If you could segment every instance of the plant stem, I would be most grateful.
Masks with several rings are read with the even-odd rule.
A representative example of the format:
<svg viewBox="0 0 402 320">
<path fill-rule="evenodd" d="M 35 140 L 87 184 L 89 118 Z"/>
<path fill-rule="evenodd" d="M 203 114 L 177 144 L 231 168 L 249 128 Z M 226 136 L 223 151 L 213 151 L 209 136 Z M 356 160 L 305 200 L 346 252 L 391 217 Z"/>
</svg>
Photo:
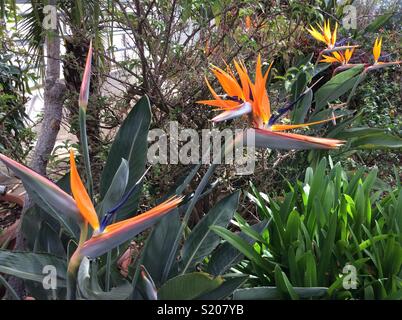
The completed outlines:
<svg viewBox="0 0 402 320">
<path fill-rule="evenodd" d="M 83 257 L 81 255 L 81 248 L 87 238 L 88 234 L 88 224 L 89 223 L 85 222 L 81 224 L 81 231 L 80 235 L 79 244 L 76 250 L 73 255 L 72 255 L 68 264 L 67 273 L 67 300 L 76 300 L 77 280 L 77 276 L 80 265 Z"/>
<path fill-rule="evenodd" d="M 89 152 L 88 141 L 86 125 L 86 113 L 84 109 L 80 107 L 79 110 L 79 114 L 80 136 L 80 140 L 84 161 L 85 168 L 87 179 L 87 186 L 88 192 L 92 200 L 93 200 L 93 181 L 90 162 Z"/>
<path fill-rule="evenodd" d="M 67 300 L 76 300 L 77 280 L 77 276 L 80 264 L 82 260 L 82 257 L 80 253 L 80 248 L 79 246 L 70 259 L 67 270 Z"/>
</svg>

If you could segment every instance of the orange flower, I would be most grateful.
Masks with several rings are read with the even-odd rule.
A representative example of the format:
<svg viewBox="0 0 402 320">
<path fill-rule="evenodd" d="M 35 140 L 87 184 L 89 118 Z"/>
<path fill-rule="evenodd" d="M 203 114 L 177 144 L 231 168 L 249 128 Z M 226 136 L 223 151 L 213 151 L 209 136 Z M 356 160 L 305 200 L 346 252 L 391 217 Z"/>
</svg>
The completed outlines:
<svg viewBox="0 0 402 320">
<path fill-rule="evenodd" d="M 381 54 L 382 38 L 379 38 L 377 37 L 374 44 L 373 49 L 374 63 L 377 64 Z"/>
<path fill-rule="evenodd" d="M 355 48 L 351 48 L 353 49 L 346 49 L 344 53 L 340 51 L 338 51 L 332 52 L 332 56 L 323 55 L 323 58 L 325 59 L 320 60 L 320 62 L 331 63 L 340 63 L 343 65 L 344 65 L 348 64 L 354 52 Z"/>
<path fill-rule="evenodd" d="M 322 42 L 326 44 L 328 49 L 330 49 L 334 48 L 336 42 L 337 36 L 337 31 L 338 25 L 336 22 L 334 30 L 332 33 L 331 30 L 330 21 L 328 20 L 323 22 L 324 24 L 325 25 L 321 26 L 317 24 L 319 31 L 310 25 L 310 29 L 307 29 L 310 34 L 317 40 Z"/>
<path fill-rule="evenodd" d="M 70 151 L 70 165 L 71 169 L 70 176 L 71 189 L 78 208 L 83 220 L 90 224 L 94 231 L 92 238 L 84 242 L 80 250 L 80 255 L 94 258 L 104 253 L 126 241 L 145 229 L 151 226 L 158 219 L 165 215 L 178 206 L 181 202 L 182 198 L 174 196 L 161 204 L 144 213 L 128 219 L 108 225 L 101 225 L 94 207 L 86 190 L 82 182 L 76 167 L 74 155 L 73 151 Z"/>
<path fill-rule="evenodd" d="M 226 95 L 218 95 L 211 86 L 206 78 L 207 85 L 213 97 L 211 100 L 201 100 L 196 103 L 212 106 L 223 112 L 211 120 L 215 122 L 219 122 L 236 118 L 243 115 L 252 114 L 253 126 L 258 129 L 255 133 L 259 135 L 259 139 L 266 142 L 266 146 L 286 149 L 290 147 L 295 148 L 298 144 L 304 148 L 308 145 L 312 148 L 322 148 L 320 147 L 333 148 L 338 147 L 344 141 L 330 139 L 312 138 L 313 137 L 289 134 L 274 134 L 271 132 L 289 130 L 311 126 L 334 120 L 334 118 L 309 123 L 288 125 L 282 124 L 275 124 L 278 117 L 272 115 L 269 97 L 266 88 L 267 79 L 273 63 L 271 63 L 264 75 L 262 71 L 261 57 L 258 55 L 256 66 L 254 84 L 251 79 L 243 62 L 234 61 L 239 81 L 229 67 L 227 72 L 215 66 L 211 66 L 211 70 L 217 79 Z"/>
</svg>

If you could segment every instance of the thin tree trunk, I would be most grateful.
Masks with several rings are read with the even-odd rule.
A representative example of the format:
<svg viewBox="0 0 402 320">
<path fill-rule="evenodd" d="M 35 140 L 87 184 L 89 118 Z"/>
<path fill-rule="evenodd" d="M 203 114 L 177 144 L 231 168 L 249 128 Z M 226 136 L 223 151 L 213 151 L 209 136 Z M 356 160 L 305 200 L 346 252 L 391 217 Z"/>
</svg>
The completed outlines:
<svg viewBox="0 0 402 320">
<path fill-rule="evenodd" d="M 47 57 L 44 91 L 44 114 L 41 127 L 30 164 L 31 168 L 42 175 L 46 175 L 46 169 L 48 161 L 55 144 L 57 136 L 59 132 L 62 118 L 62 111 L 66 89 L 65 85 L 60 79 L 60 39 L 58 31 L 49 32 L 46 39 Z M 14 288 L 19 296 L 24 296 L 25 292 L 24 281 L 18 278 L 11 277 L 9 281 L 10 285 Z M 22 251 L 26 249 L 25 239 L 21 227 L 17 233 L 16 244 L 16 250 Z M 25 198 L 24 207 L 21 216 L 21 223 L 23 220 L 26 212 L 33 205 L 28 196 Z"/>
</svg>

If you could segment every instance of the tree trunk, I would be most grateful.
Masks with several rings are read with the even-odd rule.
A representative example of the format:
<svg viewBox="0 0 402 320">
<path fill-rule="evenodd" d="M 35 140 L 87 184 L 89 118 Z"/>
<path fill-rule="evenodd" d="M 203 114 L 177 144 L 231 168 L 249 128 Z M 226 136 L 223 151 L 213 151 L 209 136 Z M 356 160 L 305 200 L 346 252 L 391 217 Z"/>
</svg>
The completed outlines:
<svg viewBox="0 0 402 320">
<path fill-rule="evenodd" d="M 38 139 L 34 149 L 33 155 L 30 164 L 31 168 L 42 175 L 46 176 L 46 169 L 50 155 L 54 147 L 60 128 L 62 117 L 62 111 L 66 89 L 60 78 L 60 38 L 57 30 L 53 30 L 53 32 L 49 32 L 46 38 L 47 57 L 44 91 L 44 115 L 40 130 L 38 134 Z M 14 288 L 19 296 L 23 297 L 25 293 L 24 281 L 18 278 L 11 277 L 9 281 L 10 285 Z M 24 251 L 26 247 L 24 236 L 20 228 L 17 234 L 15 250 Z M 22 223 L 25 214 L 32 204 L 28 196 L 26 196 L 20 222 Z"/>
</svg>

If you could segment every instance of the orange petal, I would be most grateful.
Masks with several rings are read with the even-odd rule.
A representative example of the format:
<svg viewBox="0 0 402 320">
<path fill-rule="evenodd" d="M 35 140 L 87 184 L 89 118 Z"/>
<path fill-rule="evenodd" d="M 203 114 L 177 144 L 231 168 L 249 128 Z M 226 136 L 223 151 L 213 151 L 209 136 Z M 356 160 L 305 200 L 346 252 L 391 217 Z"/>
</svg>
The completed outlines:
<svg viewBox="0 0 402 320">
<path fill-rule="evenodd" d="M 310 29 L 307 29 L 307 30 L 311 35 L 313 37 L 317 40 L 322 42 L 327 43 L 327 42 L 325 38 L 322 33 L 321 33 L 314 28 L 315 27 L 310 26 Z"/>
<path fill-rule="evenodd" d="M 217 78 L 223 89 L 228 95 L 232 96 L 236 96 L 240 98 L 244 98 L 243 96 L 243 92 L 241 88 L 236 79 L 231 76 L 223 70 L 215 66 L 213 66 L 212 71 Z"/>
<path fill-rule="evenodd" d="M 337 116 L 339 117 L 335 117 L 328 119 L 322 120 L 308 123 L 291 125 L 273 125 L 271 128 L 272 131 L 281 131 L 294 129 L 307 127 L 310 126 L 320 124 L 331 121 L 333 121 L 336 119 L 340 118 L 342 116 Z"/>
<path fill-rule="evenodd" d="M 201 100 L 196 102 L 196 103 L 210 106 L 218 107 L 219 109 L 230 110 L 238 108 L 241 104 L 241 103 L 235 101 L 229 100 Z"/>
<path fill-rule="evenodd" d="M 337 37 L 337 35 L 338 23 L 336 22 L 334 30 L 332 36 L 331 42 L 332 46 L 336 46 L 335 45 Z"/>
<path fill-rule="evenodd" d="M 240 79 L 241 84 L 244 97 L 244 98 L 246 101 L 250 100 L 250 95 L 249 78 L 247 72 L 247 70 L 243 69 L 243 67 L 236 62 L 238 61 L 234 61 L 234 63 L 235 67 Z"/>
<path fill-rule="evenodd" d="M 103 233 L 94 236 L 89 240 L 84 243 L 81 249 L 81 254 L 90 258 L 95 258 L 105 253 L 119 245 L 131 239 L 141 232 L 155 224 L 160 218 L 167 214 L 181 203 L 182 198 L 177 197 L 173 197 L 154 208 L 144 213 L 129 219 L 108 226 Z"/>
<path fill-rule="evenodd" d="M 153 217 L 158 216 L 166 212 L 167 212 L 176 207 L 182 202 L 182 197 L 173 197 L 168 200 L 155 207 L 144 213 L 129 219 L 115 223 L 106 227 L 105 233 L 110 233 L 112 234 L 120 231 L 125 228 L 128 228 L 134 224 L 138 223 L 141 221 L 145 221 Z"/>
<path fill-rule="evenodd" d="M 379 38 L 377 37 L 374 44 L 373 50 L 373 54 L 375 63 L 377 63 L 379 59 L 381 54 L 382 38 Z"/>
<path fill-rule="evenodd" d="M 85 220 L 91 225 L 94 230 L 99 230 L 99 221 L 95 209 L 89 196 L 79 175 L 76 165 L 74 156 L 74 152 L 70 149 L 70 177 L 71 189 L 78 208 L 81 214 Z"/>
</svg>

